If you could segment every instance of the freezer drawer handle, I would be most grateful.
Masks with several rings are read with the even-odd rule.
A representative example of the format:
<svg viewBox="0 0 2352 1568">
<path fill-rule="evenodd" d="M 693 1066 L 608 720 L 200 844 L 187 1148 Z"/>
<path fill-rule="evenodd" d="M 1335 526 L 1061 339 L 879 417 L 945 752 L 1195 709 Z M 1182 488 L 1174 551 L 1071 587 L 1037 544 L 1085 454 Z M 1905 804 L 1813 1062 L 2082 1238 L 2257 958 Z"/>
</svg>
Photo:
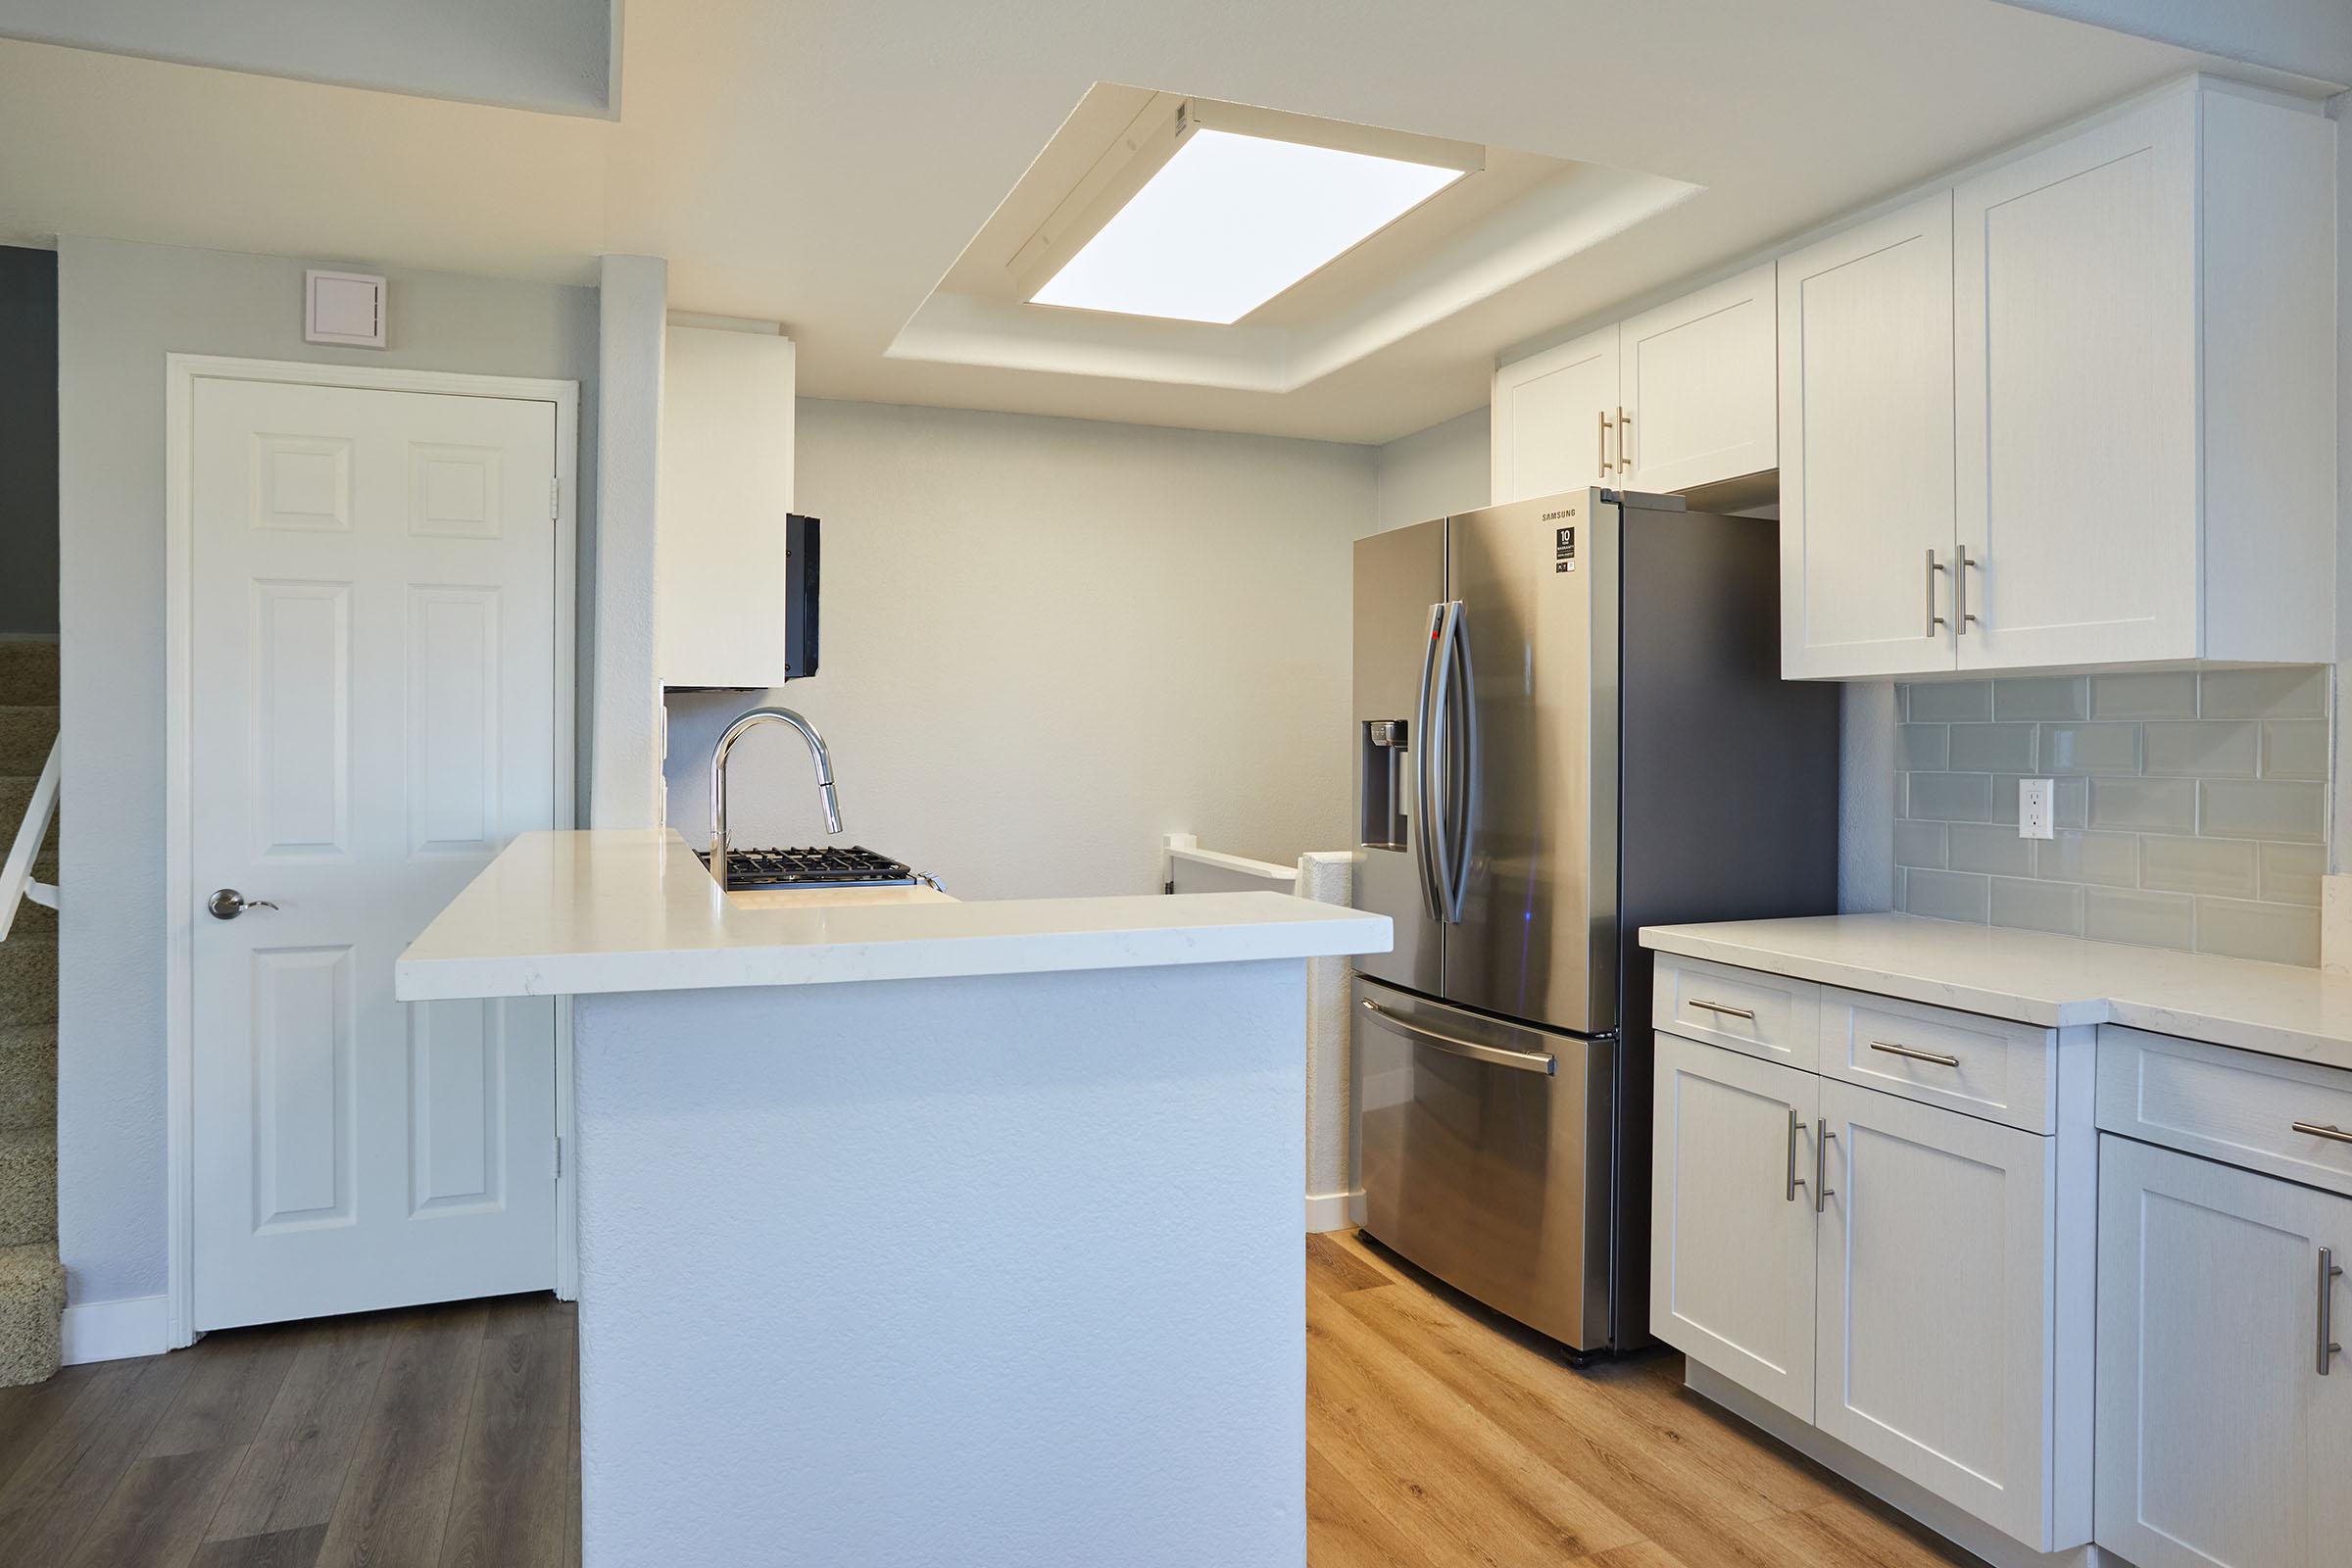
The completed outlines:
<svg viewBox="0 0 2352 1568">
<path fill-rule="evenodd" d="M 1549 1075 L 1556 1073 L 1556 1059 L 1552 1054 L 1508 1050 L 1430 1030 L 1407 1020 L 1366 998 L 1360 1004 L 1381 1025 L 1400 1035 L 1448 1053 L 1490 1064 Z"/>
<path fill-rule="evenodd" d="M 1757 1015 L 1752 1010 L 1697 999 L 1689 999 L 1687 1004 L 1690 1007 L 1715 1013 L 1719 1015 L 1736 1017 L 1752 1023 Z"/>
<path fill-rule="evenodd" d="M 1885 1041 L 1871 1041 L 1868 1049 L 1907 1059 L 1951 1068 L 1959 1068 L 1962 1063 L 1957 1056 L 1930 1052 Z"/>
</svg>

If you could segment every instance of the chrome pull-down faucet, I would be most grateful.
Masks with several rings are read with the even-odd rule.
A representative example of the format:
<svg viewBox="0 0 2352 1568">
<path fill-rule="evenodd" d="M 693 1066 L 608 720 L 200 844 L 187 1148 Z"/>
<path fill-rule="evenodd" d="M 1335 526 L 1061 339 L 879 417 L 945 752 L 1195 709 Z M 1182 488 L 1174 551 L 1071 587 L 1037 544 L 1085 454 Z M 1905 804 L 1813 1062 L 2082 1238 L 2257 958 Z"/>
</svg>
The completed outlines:
<svg viewBox="0 0 2352 1568">
<path fill-rule="evenodd" d="M 843 832 L 836 790 L 825 743 L 815 727 L 799 713 L 782 708 L 764 707 L 749 710 L 731 722 L 714 746 L 710 767 L 710 805 L 711 826 L 710 869 L 722 892 L 728 888 L 727 766 L 731 749 L 744 734 L 765 722 L 781 722 L 799 731 L 810 753 L 829 834 Z"/>
</svg>

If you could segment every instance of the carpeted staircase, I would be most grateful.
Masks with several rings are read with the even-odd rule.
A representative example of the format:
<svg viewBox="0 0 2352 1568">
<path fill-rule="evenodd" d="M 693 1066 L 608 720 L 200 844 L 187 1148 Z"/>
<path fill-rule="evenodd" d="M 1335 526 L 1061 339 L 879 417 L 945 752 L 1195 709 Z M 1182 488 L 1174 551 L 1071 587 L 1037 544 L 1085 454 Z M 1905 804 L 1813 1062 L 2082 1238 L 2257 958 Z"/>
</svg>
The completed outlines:
<svg viewBox="0 0 2352 1568">
<path fill-rule="evenodd" d="M 0 941 L 0 1387 L 41 1382 L 59 1369 L 66 1281 L 57 1251 L 57 927 L 55 911 L 27 901 L 19 906 L 7 938 Z M 0 856 L 13 841 L 58 728 L 58 649 L 52 642 L 0 641 Z M 58 878 L 54 826 L 34 869 L 35 879 L 54 884 Z"/>
</svg>

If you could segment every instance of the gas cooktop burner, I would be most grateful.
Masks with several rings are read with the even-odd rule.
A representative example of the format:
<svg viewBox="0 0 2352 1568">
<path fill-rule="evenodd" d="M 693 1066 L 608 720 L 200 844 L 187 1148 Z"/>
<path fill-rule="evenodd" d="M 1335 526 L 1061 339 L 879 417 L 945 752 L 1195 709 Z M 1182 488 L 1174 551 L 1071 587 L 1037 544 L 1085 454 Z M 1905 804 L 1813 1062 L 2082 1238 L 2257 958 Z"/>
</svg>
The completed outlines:
<svg viewBox="0 0 2352 1568">
<path fill-rule="evenodd" d="M 728 858 L 728 886 L 732 889 L 800 886 L 914 886 L 919 880 L 907 865 L 887 858 L 860 845 L 848 848 L 731 849 Z M 710 859 L 709 852 L 697 852 L 707 867 Z"/>
</svg>

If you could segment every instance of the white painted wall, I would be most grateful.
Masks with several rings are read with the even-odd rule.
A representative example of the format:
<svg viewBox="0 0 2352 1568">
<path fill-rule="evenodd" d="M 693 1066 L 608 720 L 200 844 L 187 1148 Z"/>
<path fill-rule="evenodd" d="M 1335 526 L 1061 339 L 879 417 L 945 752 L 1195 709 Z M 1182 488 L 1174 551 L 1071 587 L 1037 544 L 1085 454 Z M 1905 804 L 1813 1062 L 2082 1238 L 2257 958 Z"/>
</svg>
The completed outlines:
<svg viewBox="0 0 2352 1568">
<path fill-rule="evenodd" d="M 61 590 L 64 766 L 61 847 L 60 1239 L 74 1304 L 155 1296 L 165 1288 L 164 602 L 165 355 L 176 352 L 576 379 L 583 383 L 582 474 L 593 474 L 597 308 L 594 290 L 393 270 L 387 351 L 321 348 L 301 342 L 303 260 L 65 237 L 59 244 Z M 594 497 L 584 482 L 579 511 L 584 548 L 594 535 Z"/>
<path fill-rule="evenodd" d="M 593 556 L 594 584 L 583 592 L 584 654 L 595 672 L 581 732 L 585 737 L 586 825 L 601 829 L 658 826 L 661 817 L 661 708 L 657 664 L 657 521 L 666 322 L 667 269 L 661 258 L 616 255 L 601 258 L 598 297 L 599 426 L 596 471 L 603 517 Z"/>
<path fill-rule="evenodd" d="M 823 612 L 820 673 L 771 693 L 675 694 L 670 698 L 669 820 L 694 844 L 708 841 L 707 761 L 717 733 L 736 711 L 769 699 L 805 712 L 827 736 L 838 778 L 847 838 L 941 875 L 961 898 L 1004 898 L 1155 891 L 1162 833 L 1193 832 L 1204 846 L 1281 862 L 1345 844 L 1350 785 L 1345 740 L 1350 682 L 1351 545 L 1375 514 L 1374 458 L 1364 447 L 995 414 L 802 400 L 798 432 L 798 508 L 823 519 Z M 745 740 L 734 754 L 730 812 L 744 843 L 815 843 L 825 837 L 805 747 L 773 726 Z"/>
<path fill-rule="evenodd" d="M 1374 449 L 1376 532 L 1488 505 L 1492 498 L 1491 409 L 1482 406 L 1460 416 Z"/>
</svg>

